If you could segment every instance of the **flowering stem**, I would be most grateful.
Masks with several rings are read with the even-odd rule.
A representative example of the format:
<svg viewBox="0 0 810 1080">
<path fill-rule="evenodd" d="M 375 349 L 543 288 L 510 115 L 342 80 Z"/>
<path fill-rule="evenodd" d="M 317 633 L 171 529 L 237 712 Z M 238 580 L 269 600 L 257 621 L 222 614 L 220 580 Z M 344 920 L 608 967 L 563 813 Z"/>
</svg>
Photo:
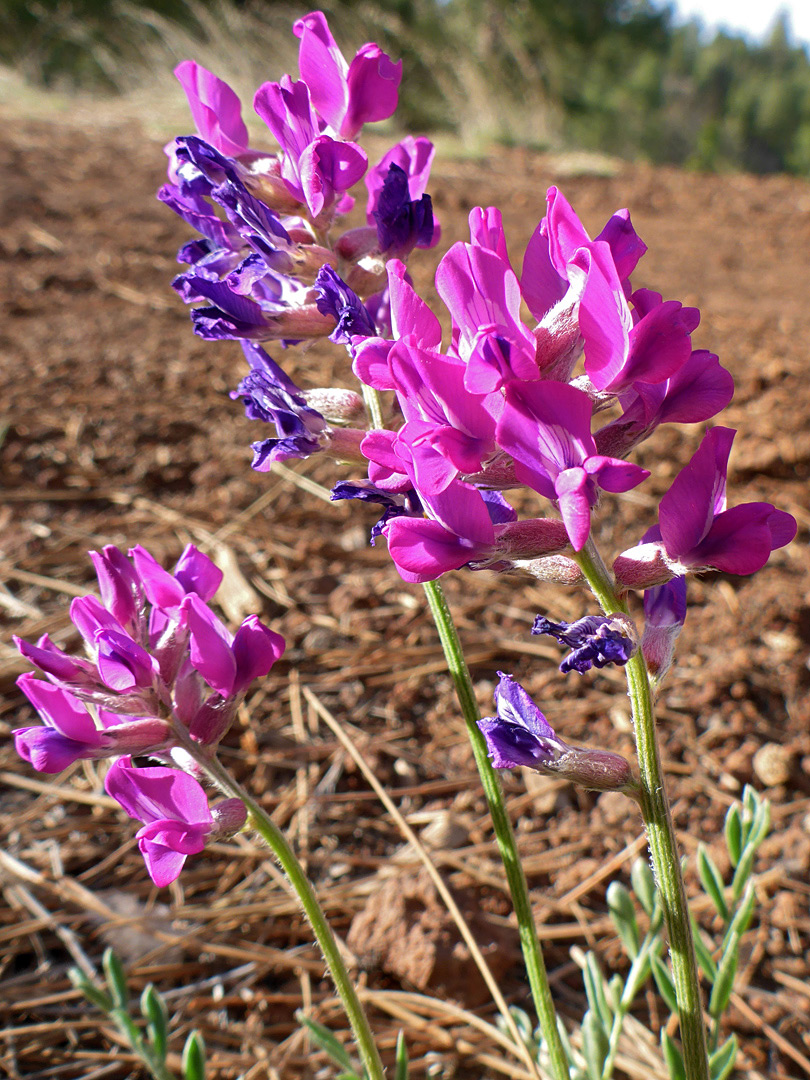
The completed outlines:
<svg viewBox="0 0 810 1080">
<path fill-rule="evenodd" d="M 527 884 L 499 779 L 487 755 L 486 740 L 477 725 L 480 716 L 471 679 L 456 628 L 440 585 L 436 580 L 423 585 L 441 641 L 449 671 L 453 679 L 487 802 L 515 911 L 529 984 L 544 1040 L 549 1052 L 553 1072 L 557 1080 L 569 1080 L 570 1073 L 567 1059 L 558 1028 L 556 1014 L 531 907 Z"/>
<path fill-rule="evenodd" d="M 687 1080 L 708 1080 L 710 1074 L 696 959 L 688 907 L 675 834 L 665 788 L 656 734 L 653 701 L 647 669 L 642 653 L 639 649 L 625 667 L 633 717 L 640 777 L 640 803 L 668 933 Z M 577 556 L 578 563 L 605 614 L 620 612 L 627 614 L 626 604 L 617 595 L 608 572 L 593 542 L 590 538 L 585 547 Z"/>
<path fill-rule="evenodd" d="M 354 1034 L 358 1049 L 368 1080 L 385 1080 L 385 1071 L 366 1015 L 340 953 L 337 943 L 317 899 L 312 885 L 283 834 L 261 807 L 230 775 L 215 756 L 208 754 L 190 739 L 184 741 L 184 746 L 222 791 L 241 800 L 248 811 L 249 822 L 263 838 L 277 859 L 297 895 L 321 949 Z"/>
</svg>

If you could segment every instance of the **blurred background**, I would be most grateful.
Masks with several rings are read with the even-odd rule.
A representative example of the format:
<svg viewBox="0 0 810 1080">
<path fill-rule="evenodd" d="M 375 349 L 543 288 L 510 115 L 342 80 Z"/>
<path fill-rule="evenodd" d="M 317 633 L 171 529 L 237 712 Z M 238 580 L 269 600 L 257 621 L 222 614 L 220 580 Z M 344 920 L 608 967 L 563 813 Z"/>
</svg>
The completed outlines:
<svg viewBox="0 0 810 1080">
<path fill-rule="evenodd" d="M 375 40 L 406 63 L 397 126 L 455 137 L 472 153 L 498 142 L 549 151 L 583 150 L 699 170 L 810 173 L 810 4 L 735 4 L 730 0 L 680 0 L 675 4 L 631 0 L 377 0 L 373 3 L 325 0 L 322 5 L 346 54 L 363 41 Z M 181 58 L 193 57 L 233 84 L 247 103 L 258 83 L 296 69 L 297 42 L 288 28 L 309 6 L 259 0 L 0 0 L 0 96 L 31 99 L 43 88 L 65 109 L 76 95 L 149 96 L 153 118 L 165 117 L 160 98 L 185 108 L 170 71 Z"/>
</svg>

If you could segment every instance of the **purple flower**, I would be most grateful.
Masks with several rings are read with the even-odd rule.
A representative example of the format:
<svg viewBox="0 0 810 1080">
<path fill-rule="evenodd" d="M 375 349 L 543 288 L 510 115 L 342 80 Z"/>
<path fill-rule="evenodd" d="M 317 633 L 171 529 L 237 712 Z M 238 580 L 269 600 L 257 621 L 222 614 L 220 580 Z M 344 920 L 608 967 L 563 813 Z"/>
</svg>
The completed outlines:
<svg viewBox="0 0 810 1080">
<path fill-rule="evenodd" d="M 436 287 L 453 319 L 453 347 L 466 364 L 465 388 L 472 394 L 485 394 L 498 390 L 510 380 L 535 380 L 539 378 L 534 337 L 520 319 L 521 290 L 516 277 L 508 262 L 490 248 L 460 243 L 453 245 L 441 261 L 436 273 Z"/>
<path fill-rule="evenodd" d="M 19 651 L 46 675 L 50 683 L 40 683 L 25 675 L 21 685 L 52 730 L 19 736 L 20 753 L 29 760 L 62 761 L 132 752 L 138 753 L 162 743 L 172 745 L 165 717 L 171 709 L 196 740 L 210 744 L 223 737 L 251 680 L 266 674 L 284 650 L 284 639 L 261 624 L 255 615 L 247 618 L 233 637 L 207 606 L 223 578 L 216 565 L 191 544 L 183 552 L 172 574 L 167 571 L 140 545 L 130 550 L 131 561 L 112 546 L 93 554 L 105 603 L 90 595 L 72 602 L 71 618 L 84 639 L 93 660 L 76 659 L 56 648 L 45 635 L 36 646 L 18 640 Z M 79 707 L 78 700 L 97 706 L 104 732 Z M 214 692 L 205 696 L 206 685 Z"/>
<path fill-rule="evenodd" d="M 365 178 L 365 183 L 369 193 L 366 211 L 367 223 L 372 226 L 375 222 L 374 213 L 377 209 L 380 195 L 392 165 L 398 166 L 407 176 L 408 196 L 413 202 L 418 202 L 426 191 L 435 150 L 433 143 L 425 137 L 406 136 L 403 140 L 390 149 L 375 167 L 369 170 Z M 427 243 L 416 246 L 434 247 L 440 239 L 441 230 L 434 214 L 433 232 Z"/>
<path fill-rule="evenodd" d="M 182 61 L 173 71 L 184 90 L 199 134 L 216 149 L 228 156 L 235 156 L 248 151 L 248 131 L 241 117 L 241 106 L 237 96 L 228 84 L 194 61 Z"/>
<path fill-rule="evenodd" d="M 643 601 L 645 617 L 645 625 L 641 643 L 642 653 L 649 672 L 657 683 L 661 682 L 671 666 L 675 645 L 686 618 L 686 577 L 679 576 L 665 583 L 646 590 Z"/>
<path fill-rule="evenodd" d="M 333 331 L 329 336 L 332 341 L 339 344 L 352 345 L 357 338 L 362 339 L 375 336 L 376 332 L 372 319 L 359 297 L 348 286 L 331 266 L 327 264 L 320 269 L 315 281 L 315 287 L 319 294 L 317 305 L 318 310 L 322 315 L 333 318 L 337 324 Z"/>
<path fill-rule="evenodd" d="M 485 738 L 489 755 L 495 768 L 512 768 L 523 766 L 597 790 L 622 790 L 629 794 L 634 789 L 629 764 L 620 755 L 607 751 L 572 747 L 563 742 L 548 723 L 545 717 L 523 688 L 509 675 L 498 671 L 500 681 L 495 691 L 497 716 L 481 719 L 477 724 Z"/>
<path fill-rule="evenodd" d="M 264 83 L 255 94 L 254 106 L 257 113 L 267 125 L 283 149 L 281 177 L 292 195 L 306 205 L 314 218 L 335 209 L 335 200 L 361 179 L 367 169 L 367 158 L 364 151 L 352 142 L 341 142 L 321 133 L 319 118 L 313 108 L 307 83 L 303 81 L 294 82 L 286 74 L 278 83 Z"/>
<path fill-rule="evenodd" d="M 557 501 L 573 547 L 577 552 L 585 546 L 590 530 L 590 512 L 596 502 L 598 488 L 613 492 L 624 492 L 639 485 L 650 473 L 637 465 L 599 455 L 591 433 L 591 401 L 585 393 L 567 384 L 546 381 L 530 383 L 510 382 L 506 387 L 505 404 L 497 425 L 496 443 L 514 458 L 516 478 L 548 498 Z"/>
<path fill-rule="evenodd" d="M 704 350 L 694 350 L 685 364 L 671 377 L 659 383 L 637 383 L 618 397 L 623 409 L 622 415 L 596 432 L 594 437 L 600 453 L 625 458 L 632 448 L 645 439 L 662 423 L 697 423 L 710 419 L 727 406 L 733 397 L 734 387 L 732 376 L 720 364 L 716 356 Z"/>
<path fill-rule="evenodd" d="M 376 223 L 379 248 L 385 257 L 405 258 L 415 246 L 426 248 L 432 245 L 434 231 L 434 223 L 431 197 L 425 193 L 418 199 L 411 200 L 408 177 L 402 168 L 392 162 L 379 194 L 373 217 Z"/>
<path fill-rule="evenodd" d="M 84 704 L 77 698 L 58 686 L 27 673 L 18 677 L 17 684 L 37 711 L 43 722 L 41 726 L 13 730 L 17 753 L 36 770 L 47 773 L 59 773 L 77 760 L 102 758 L 125 752 L 148 753 L 161 749 L 171 743 L 171 732 L 168 723 L 160 719 L 123 717 L 99 709 L 99 718 L 103 726 L 99 728 Z"/>
<path fill-rule="evenodd" d="M 287 387 L 286 377 L 282 383 L 264 370 L 254 369 L 241 382 L 231 396 L 243 398 L 247 417 L 275 424 L 279 437 L 275 439 L 266 439 L 253 444 L 254 456 L 252 467 L 260 472 L 269 470 L 273 462 L 296 458 L 304 458 L 323 449 L 323 437 L 327 429 L 327 424 L 322 414 L 308 405 L 300 392 L 291 392 Z"/>
<path fill-rule="evenodd" d="M 293 31 L 301 40 L 299 51 L 299 68 L 302 80 L 307 84 L 316 110 L 326 123 L 344 139 L 354 139 L 365 123 L 386 119 L 392 115 L 398 105 L 398 90 L 402 72 L 402 61 L 395 63 L 375 44 L 364 44 L 348 65 L 333 38 L 323 12 L 315 11 L 294 22 Z"/>
<path fill-rule="evenodd" d="M 138 845 L 151 878 L 157 887 L 163 887 L 177 879 L 188 856 L 202 852 L 208 839 L 214 835 L 223 836 L 237 831 L 246 821 L 246 807 L 237 799 L 226 800 L 211 809 L 204 791 L 198 781 L 188 774 L 177 769 L 164 767 L 133 768 L 131 757 L 122 757 L 113 763 L 105 780 L 105 789 L 131 817 L 144 823 L 137 835 Z"/>
<path fill-rule="evenodd" d="M 536 635 L 545 634 L 552 636 L 560 643 L 568 646 L 572 651 L 560 664 L 560 672 L 566 673 L 572 670 L 583 673 L 593 667 L 602 668 L 609 664 L 625 665 L 638 647 L 636 632 L 629 619 L 620 614 L 609 616 L 587 616 L 572 623 L 562 622 L 556 623 L 540 615 L 536 617 L 531 632 Z"/>
<path fill-rule="evenodd" d="M 678 475 L 660 504 L 658 530 L 648 532 L 640 545 L 621 554 L 613 565 L 619 583 L 632 588 L 647 588 L 666 582 L 670 577 L 712 569 L 739 575 L 750 575 L 765 565 L 772 551 L 789 543 L 796 535 L 797 527 L 793 516 L 766 503 L 748 503 L 726 509 L 726 479 L 728 459 L 736 431 L 716 426 L 708 432 L 690 462 Z"/>
</svg>

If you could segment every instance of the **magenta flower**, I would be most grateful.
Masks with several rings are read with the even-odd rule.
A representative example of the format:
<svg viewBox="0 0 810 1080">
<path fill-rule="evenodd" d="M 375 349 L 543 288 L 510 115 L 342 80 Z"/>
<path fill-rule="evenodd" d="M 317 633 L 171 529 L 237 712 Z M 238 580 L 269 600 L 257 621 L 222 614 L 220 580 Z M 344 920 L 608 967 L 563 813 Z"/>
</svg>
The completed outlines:
<svg viewBox="0 0 810 1080">
<path fill-rule="evenodd" d="M 122 717 L 100 709 L 98 715 L 102 726 L 98 727 L 83 702 L 60 687 L 27 673 L 18 677 L 17 684 L 37 711 L 43 722 L 40 726 L 17 729 L 12 732 L 18 754 L 38 771 L 55 774 L 79 759 L 98 759 L 126 752 L 141 754 L 157 751 L 167 746 L 171 740 L 170 727 L 166 721 L 153 718 Z"/>
<path fill-rule="evenodd" d="M 485 394 L 498 390 L 509 380 L 537 380 L 536 339 L 520 319 L 521 290 L 518 281 L 508 262 L 489 248 L 459 242 L 453 245 L 441 261 L 436 273 L 436 288 L 453 318 L 453 347 L 466 364 L 465 387 L 472 394 Z"/>
<path fill-rule="evenodd" d="M 211 835 L 224 836 L 239 830 L 246 820 L 246 807 L 237 799 L 226 800 L 211 809 L 202 786 L 190 775 L 177 769 L 162 767 L 133 768 L 131 757 L 122 757 L 112 764 L 105 781 L 105 789 L 131 817 L 145 824 L 136 835 L 149 875 L 158 887 L 163 887 L 177 879 L 188 856 L 202 852 Z"/>
<path fill-rule="evenodd" d="M 256 93 L 253 107 L 282 147 L 283 154 L 281 176 L 291 194 L 306 205 L 314 218 L 334 208 L 336 199 L 361 179 L 367 168 L 366 153 L 354 143 L 339 141 L 321 133 L 321 127 L 311 101 L 307 84 L 302 81 L 295 82 L 285 75 L 280 82 L 263 84 Z M 347 201 L 340 209 L 348 209 L 351 204 Z"/>
<path fill-rule="evenodd" d="M 294 22 L 293 31 L 300 39 L 299 68 L 301 77 L 308 87 L 315 109 L 331 129 L 345 139 L 354 139 L 365 123 L 387 119 L 397 109 L 398 89 L 402 73 L 402 61 L 394 62 L 375 43 L 364 44 L 349 65 L 333 39 L 323 12 L 315 11 Z"/>
<path fill-rule="evenodd" d="M 193 60 L 182 61 L 173 71 L 185 91 L 197 130 L 202 138 L 220 152 L 230 157 L 245 153 L 248 148 L 248 132 L 241 116 L 241 105 L 239 99 L 229 85 Z"/>
<path fill-rule="evenodd" d="M 590 431 L 592 405 L 587 395 L 574 387 L 561 383 L 544 381 L 532 383 L 510 382 L 506 387 L 504 408 L 498 421 L 496 443 L 514 458 L 516 478 L 545 497 L 557 502 L 574 549 L 580 551 L 587 541 L 590 529 L 590 512 L 596 503 L 599 488 L 612 492 L 623 492 L 638 486 L 650 473 L 636 465 L 597 454 L 596 445 Z"/>
<path fill-rule="evenodd" d="M 101 757 L 128 752 L 138 753 L 167 740 L 165 717 L 170 709 L 196 740 L 209 744 L 218 742 L 227 730 L 250 681 L 267 673 L 284 651 L 284 640 L 250 615 L 233 636 L 205 604 L 217 590 L 223 574 L 193 545 L 188 545 L 170 574 L 141 546 L 132 549 L 129 560 L 115 547 L 105 547 L 101 553 L 92 553 L 105 603 L 93 596 L 74 600 L 70 612 L 92 659 L 75 658 L 56 648 L 45 635 L 35 646 L 17 639 L 20 652 L 44 673 L 53 686 L 23 677 L 22 687 L 54 733 L 21 736 L 20 745 L 57 760 L 60 753 L 77 757 Z M 76 701 L 89 702 L 99 709 L 103 731 L 98 731 L 90 715 L 83 716 Z"/>
<path fill-rule="evenodd" d="M 706 434 L 691 461 L 678 475 L 660 504 L 658 529 L 649 531 L 640 545 L 623 553 L 613 565 L 619 583 L 632 588 L 648 588 L 680 575 L 712 569 L 739 575 L 750 575 L 765 565 L 772 551 L 788 544 L 796 536 L 797 526 L 793 516 L 766 503 L 748 503 L 726 509 L 726 478 L 728 461 L 735 430 L 716 426 Z"/>
</svg>

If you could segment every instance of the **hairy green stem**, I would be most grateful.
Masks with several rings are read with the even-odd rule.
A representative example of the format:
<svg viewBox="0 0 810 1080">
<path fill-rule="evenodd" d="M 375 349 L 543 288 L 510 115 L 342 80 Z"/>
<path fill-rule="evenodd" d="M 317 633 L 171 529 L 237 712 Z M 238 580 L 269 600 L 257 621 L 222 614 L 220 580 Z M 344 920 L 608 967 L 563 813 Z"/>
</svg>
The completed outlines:
<svg viewBox="0 0 810 1080">
<path fill-rule="evenodd" d="M 385 1080 L 385 1072 L 363 1007 L 342 958 L 336 941 L 318 901 L 313 887 L 283 834 L 262 808 L 230 775 L 215 756 L 210 755 L 189 739 L 183 739 L 184 745 L 210 778 L 223 792 L 241 800 L 247 808 L 250 823 L 263 838 L 275 856 L 297 895 L 318 942 L 354 1034 L 357 1046 L 368 1080 Z"/>
<path fill-rule="evenodd" d="M 646 828 L 651 855 L 668 934 L 687 1080 L 709 1080 L 708 1052 L 692 930 L 675 834 L 666 793 L 656 733 L 652 693 L 646 664 L 640 648 L 628 662 L 625 669 L 632 708 L 640 777 L 639 803 Z M 578 563 L 605 614 L 627 613 L 627 606 L 617 595 L 608 572 L 593 542 L 590 538 L 584 549 L 577 556 Z"/>
<path fill-rule="evenodd" d="M 544 1040 L 550 1056 L 552 1069 L 557 1080 L 569 1080 L 569 1067 L 557 1024 L 557 1019 L 542 953 L 532 912 L 527 883 L 499 779 L 487 755 L 486 740 L 477 725 L 480 716 L 472 683 L 456 628 L 440 585 L 434 581 L 425 583 L 424 587 L 463 715 L 487 802 L 515 911 L 529 984 Z"/>
</svg>

